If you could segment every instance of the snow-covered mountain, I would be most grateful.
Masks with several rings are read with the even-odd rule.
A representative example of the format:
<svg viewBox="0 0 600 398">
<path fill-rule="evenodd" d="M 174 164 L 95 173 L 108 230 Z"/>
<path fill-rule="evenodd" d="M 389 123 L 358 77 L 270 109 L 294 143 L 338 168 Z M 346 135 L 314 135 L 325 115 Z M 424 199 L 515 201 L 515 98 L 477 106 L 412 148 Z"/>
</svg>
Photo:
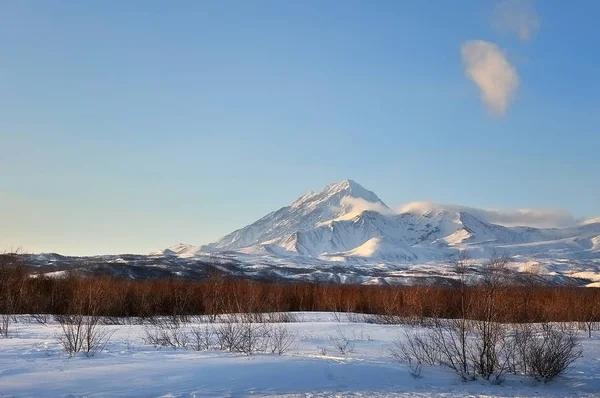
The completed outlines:
<svg viewBox="0 0 600 398">
<path fill-rule="evenodd" d="M 571 250 L 574 257 L 593 257 L 598 254 L 597 245 L 600 235 L 600 219 L 589 220 L 573 227 L 560 229 L 542 229 L 524 226 L 520 227 L 506 227 L 485 222 L 466 212 L 447 210 L 439 207 L 396 214 L 374 193 L 351 180 L 345 180 L 339 183 L 329 185 L 319 193 L 311 192 L 300 197 L 290 205 L 268 214 L 254 223 L 233 232 L 213 243 L 201 247 L 179 244 L 165 250 L 161 253 L 188 257 L 199 253 L 238 252 L 249 254 L 269 253 L 284 256 L 301 256 L 325 259 L 335 257 L 360 257 L 403 260 L 408 262 L 436 260 L 450 256 L 459 250 L 488 253 L 494 249 L 508 254 L 529 255 L 547 254 L 549 250 Z"/>
<path fill-rule="evenodd" d="M 526 263 L 532 261 L 549 266 L 550 273 L 556 265 L 585 265 L 584 270 L 600 268 L 600 219 L 593 219 L 568 228 L 554 229 L 543 229 L 526 226 L 508 227 L 486 222 L 467 212 L 439 207 L 396 213 L 375 194 L 351 179 L 326 186 L 321 192 L 308 192 L 289 205 L 267 215 L 252 224 L 237 230 L 210 244 L 201 247 L 179 244 L 155 254 L 184 257 L 225 255 L 250 263 L 301 265 L 306 268 L 328 264 L 395 267 L 402 265 L 444 264 L 459 251 L 466 251 L 472 258 L 485 258 L 495 253 L 512 256 L 516 262 Z M 583 269 L 575 267 L 570 271 Z"/>
<path fill-rule="evenodd" d="M 269 214 L 252 224 L 235 231 L 216 242 L 202 247 L 201 251 L 237 250 L 260 245 L 280 246 L 284 250 L 296 251 L 300 254 L 314 255 L 321 249 L 307 242 L 297 242 L 297 234 L 327 228 L 325 224 L 342 217 L 351 215 L 355 210 L 357 202 L 364 203 L 377 207 L 384 211 L 393 212 L 372 192 L 367 190 L 352 180 L 346 180 L 340 183 L 328 185 L 324 190 L 318 193 L 310 192 L 300 197 L 290 205 Z M 315 242 L 316 246 L 320 242 Z"/>
</svg>

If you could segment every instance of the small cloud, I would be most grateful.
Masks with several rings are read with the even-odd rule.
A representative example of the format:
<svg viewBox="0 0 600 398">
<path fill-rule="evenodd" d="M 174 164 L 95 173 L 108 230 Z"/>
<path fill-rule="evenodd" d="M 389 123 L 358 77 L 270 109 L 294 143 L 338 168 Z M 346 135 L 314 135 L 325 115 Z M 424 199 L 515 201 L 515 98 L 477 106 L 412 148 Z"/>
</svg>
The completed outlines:
<svg viewBox="0 0 600 398">
<path fill-rule="evenodd" d="M 501 116 L 505 113 L 509 103 L 518 88 L 519 80 L 516 70 L 508 61 L 502 50 L 495 44 L 490 42 L 479 40 L 472 40 L 464 43 L 461 47 L 461 52 L 466 76 L 477 85 L 480 91 L 482 99 L 490 111 Z"/>
<path fill-rule="evenodd" d="M 361 198 L 349 197 L 344 197 L 341 202 L 341 204 L 344 208 L 347 213 L 361 213 L 364 211 L 374 211 L 380 213 L 384 215 L 391 215 L 395 213 L 389 208 L 382 203 L 378 202 L 370 202 Z"/>
<path fill-rule="evenodd" d="M 502 225 L 507 227 L 518 226 L 526 226 L 540 228 L 563 228 L 577 225 L 581 222 L 567 211 L 560 209 L 510 209 L 506 210 L 498 209 L 482 209 L 457 205 L 444 205 L 428 202 L 412 202 L 400 207 L 399 212 L 402 213 L 407 212 L 423 214 L 433 211 L 443 210 L 469 213 L 482 221 L 494 224 Z"/>
<path fill-rule="evenodd" d="M 503 0 L 497 4 L 492 14 L 492 27 L 500 32 L 508 32 L 516 34 L 518 38 L 524 41 L 532 39 L 539 29 L 539 19 L 535 11 L 533 0 Z"/>
<path fill-rule="evenodd" d="M 424 201 L 418 202 L 410 202 L 400 206 L 398 209 L 398 214 L 404 213 L 411 212 L 409 213 L 424 214 L 433 211 L 438 210 L 442 210 L 444 207 L 432 202 L 428 202 Z"/>
</svg>

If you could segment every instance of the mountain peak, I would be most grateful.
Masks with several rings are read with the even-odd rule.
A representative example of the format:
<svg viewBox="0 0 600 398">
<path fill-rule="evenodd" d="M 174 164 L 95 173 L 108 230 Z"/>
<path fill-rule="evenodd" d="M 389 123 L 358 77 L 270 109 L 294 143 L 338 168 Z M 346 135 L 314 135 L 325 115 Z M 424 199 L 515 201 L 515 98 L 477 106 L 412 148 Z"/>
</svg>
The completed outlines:
<svg viewBox="0 0 600 398">
<path fill-rule="evenodd" d="M 373 193 L 351 179 L 347 179 L 340 182 L 327 185 L 321 192 L 310 192 L 300 197 L 291 204 L 265 216 L 256 222 L 233 232 L 218 241 L 204 247 L 205 250 L 209 249 L 234 250 L 273 241 L 275 239 L 283 239 L 297 232 L 311 231 L 327 222 L 338 219 L 349 214 L 355 215 L 366 210 L 382 211 L 386 213 L 393 212 Z"/>
<path fill-rule="evenodd" d="M 326 186 L 324 190 L 324 191 L 333 190 L 354 189 L 365 189 L 359 184 L 351 179 L 345 179 L 341 181 L 336 183 L 332 183 Z"/>
<path fill-rule="evenodd" d="M 333 183 L 326 186 L 321 193 L 322 194 L 327 196 L 331 196 L 339 194 L 351 197 L 365 200 L 369 202 L 379 203 L 383 203 L 375 193 L 365 188 L 361 185 L 355 181 L 351 179 L 346 179 L 342 181 L 337 183 Z"/>
<path fill-rule="evenodd" d="M 391 211 L 379 197 L 373 192 L 368 190 L 353 180 L 347 179 L 340 182 L 329 184 L 321 192 L 310 192 L 302 196 L 292 203 L 291 207 L 295 209 L 302 208 L 313 209 L 320 206 L 325 206 L 331 210 L 338 209 L 337 212 L 332 213 L 330 219 L 335 218 L 352 210 L 359 201 L 363 206 L 368 203 L 374 204 L 387 210 Z"/>
</svg>

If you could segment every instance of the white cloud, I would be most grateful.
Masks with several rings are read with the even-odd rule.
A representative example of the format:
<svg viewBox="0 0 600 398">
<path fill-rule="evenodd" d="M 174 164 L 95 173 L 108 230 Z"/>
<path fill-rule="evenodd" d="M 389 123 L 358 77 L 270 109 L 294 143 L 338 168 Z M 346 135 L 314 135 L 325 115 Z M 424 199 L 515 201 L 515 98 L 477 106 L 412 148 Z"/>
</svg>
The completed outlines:
<svg viewBox="0 0 600 398">
<path fill-rule="evenodd" d="M 541 228 L 559 228 L 577 225 L 581 221 L 572 216 L 568 211 L 559 209 L 510 209 L 506 210 L 498 209 L 482 209 L 456 205 L 442 205 L 429 202 L 412 202 L 400 207 L 399 212 L 412 212 L 422 214 L 432 210 L 464 211 L 485 222 L 507 226 L 527 226 Z"/>
<path fill-rule="evenodd" d="M 491 112 L 501 115 L 505 113 L 509 103 L 515 94 L 519 84 L 519 78 L 515 69 L 508 61 L 502 50 L 495 44 L 490 42 L 479 40 L 472 40 L 464 43 L 461 47 L 461 52 L 465 69 L 465 73 L 468 78 L 476 84 L 480 91 L 481 97 L 483 101 Z"/>
<path fill-rule="evenodd" d="M 344 197 L 341 202 L 347 213 L 360 213 L 364 211 L 374 211 L 386 215 L 390 215 L 395 213 L 392 210 L 383 204 L 378 202 L 370 202 L 361 198 L 349 197 Z"/>
<path fill-rule="evenodd" d="M 580 225 L 583 219 L 576 219 L 570 212 L 560 209 L 484 209 L 452 204 L 439 204 L 431 202 L 411 202 L 393 210 L 381 203 L 368 201 L 360 198 L 346 197 L 341 200 L 341 207 L 334 212 L 343 210 L 344 215 L 338 219 L 349 219 L 365 211 L 374 211 L 387 216 L 408 212 L 423 214 L 432 211 L 446 210 L 456 212 L 466 212 L 482 221 L 507 227 L 520 226 L 526 226 L 538 228 L 562 228 Z"/>
<path fill-rule="evenodd" d="M 539 29 L 539 19 L 534 9 L 533 0 L 503 0 L 497 4 L 492 14 L 492 27 L 501 32 L 508 32 L 516 34 L 519 39 L 524 40 L 530 40 L 536 33 Z"/>
</svg>

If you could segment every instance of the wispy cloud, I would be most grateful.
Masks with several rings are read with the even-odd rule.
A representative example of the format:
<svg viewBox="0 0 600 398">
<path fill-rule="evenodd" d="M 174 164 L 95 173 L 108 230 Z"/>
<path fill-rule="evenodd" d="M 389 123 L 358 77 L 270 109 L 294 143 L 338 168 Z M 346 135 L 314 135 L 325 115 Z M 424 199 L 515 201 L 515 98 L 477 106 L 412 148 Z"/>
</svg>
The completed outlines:
<svg viewBox="0 0 600 398">
<path fill-rule="evenodd" d="M 516 34 L 518 38 L 524 41 L 532 39 L 538 31 L 540 25 L 539 18 L 534 8 L 534 4 L 533 0 L 503 0 L 497 4 L 492 14 L 492 27 L 500 32 L 507 32 Z"/>
<path fill-rule="evenodd" d="M 559 228 L 573 226 L 582 221 L 575 218 L 572 214 L 565 210 L 557 209 L 483 209 L 457 205 L 444 205 L 428 202 L 413 202 L 404 205 L 399 208 L 399 213 L 408 212 L 423 214 L 433 210 L 464 211 L 474 216 L 482 221 L 505 226 L 525 226 L 541 228 Z"/>
<path fill-rule="evenodd" d="M 385 215 L 389 215 L 394 214 L 393 210 L 392 210 L 383 204 L 378 202 L 370 202 L 361 198 L 349 197 L 344 197 L 341 202 L 342 205 L 347 213 L 360 213 L 364 211 L 374 211 Z"/>
<path fill-rule="evenodd" d="M 519 78 L 516 70 L 507 59 L 504 53 L 496 44 L 481 40 L 472 40 L 464 43 L 461 47 L 461 52 L 466 76 L 477 85 L 480 91 L 481 98 L 491 112 L 498 115 L 503 115 L 506 111 L 509 103 L 514 96 L 519 85 Z"/>
</svg>

